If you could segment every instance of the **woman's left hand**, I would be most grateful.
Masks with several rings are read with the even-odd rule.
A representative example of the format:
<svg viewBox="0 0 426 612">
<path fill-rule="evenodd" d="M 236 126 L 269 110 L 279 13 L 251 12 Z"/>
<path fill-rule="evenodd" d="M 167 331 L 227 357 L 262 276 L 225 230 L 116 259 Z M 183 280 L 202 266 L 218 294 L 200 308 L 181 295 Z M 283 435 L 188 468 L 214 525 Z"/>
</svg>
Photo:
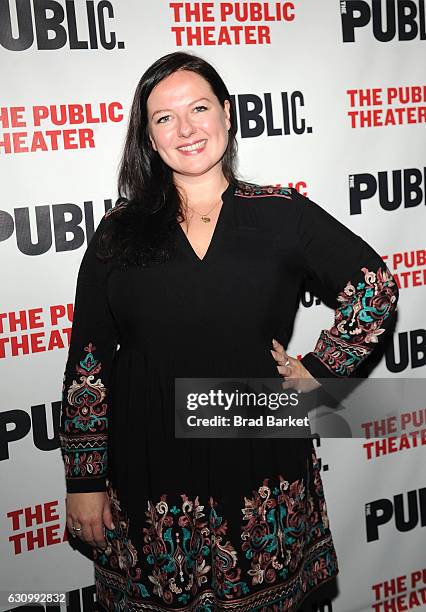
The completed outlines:
<svg viewBox="0 0 426 612">
<path fill-rule="evenodd" d="M 273 339 L 271 353 L 275 360 L 277 365 L 277 369 L 279 373 L 286 380 L 282 384 L 282 389 L 295 388 L 299 393 L 304 392 L 308 392 L 321 386 L 321 385 L 309 372 L 298 359 L 289 356 L 283 346 L 275 339 Z"/>
</svg>

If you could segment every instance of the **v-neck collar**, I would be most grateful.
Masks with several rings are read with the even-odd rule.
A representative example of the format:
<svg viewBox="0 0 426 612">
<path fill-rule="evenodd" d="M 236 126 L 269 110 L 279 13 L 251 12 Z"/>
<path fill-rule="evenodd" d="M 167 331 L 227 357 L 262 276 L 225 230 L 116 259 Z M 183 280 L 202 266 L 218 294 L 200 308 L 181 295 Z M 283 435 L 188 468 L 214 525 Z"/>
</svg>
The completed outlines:
<svg viewBox="0 0 426 612">
<path fill-rule="evenodd" d="M 221 231 L 226 215 L 227 215 L 232 204 L 233 195 L 236 188 L 236 185 L 231 181 L 221 196 L 222 202 L 223 202 L 220 210 L 210 242 L 203 258 L 199 257 L 193 248 L 187 236 L 179 223 L 177 230 L 186 249 L 189 255 L 194 261 L 200 265 L 205 264 L 211 257 L 215 249 L 220 238 Z"/>
</svg>

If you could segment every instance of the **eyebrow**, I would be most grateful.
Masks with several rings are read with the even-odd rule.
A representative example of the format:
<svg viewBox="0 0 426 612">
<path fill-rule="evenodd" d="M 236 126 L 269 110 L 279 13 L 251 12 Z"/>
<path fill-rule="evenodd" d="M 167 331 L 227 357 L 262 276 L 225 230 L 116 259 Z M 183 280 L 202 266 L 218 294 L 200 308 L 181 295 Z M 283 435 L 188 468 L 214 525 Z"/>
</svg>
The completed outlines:
<svg viewBox="0 0 426 612">
<path fill-rule="evenodd" d="M 153 118 L 156 114 L 161 113 L 172 110 L 170 109 L 162 109 L 156 111 L 152 114 L 151 118 Z M 203 97 L 189 103 L 188 106 L 190 106 L 193 104 L 202 100 L 206 100 L 210 102 L 209 98 Z"/>
</svg>

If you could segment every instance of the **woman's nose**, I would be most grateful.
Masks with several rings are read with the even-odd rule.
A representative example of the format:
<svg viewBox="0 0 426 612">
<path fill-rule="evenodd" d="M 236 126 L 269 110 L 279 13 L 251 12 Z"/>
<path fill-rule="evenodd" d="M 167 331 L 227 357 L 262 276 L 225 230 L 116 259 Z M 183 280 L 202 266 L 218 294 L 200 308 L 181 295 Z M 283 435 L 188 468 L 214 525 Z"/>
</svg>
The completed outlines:
<svg viewBox="0 0 426 612">
<path fill-rule="evenodd" d="M 179 122 L 179 126 L 178 130 L 180 135 L 184 137 L 188 137 L 189 136 L 193 133 L 193 126 L 190 120 L 186 117 L 182 117 Z"/>
</svg>

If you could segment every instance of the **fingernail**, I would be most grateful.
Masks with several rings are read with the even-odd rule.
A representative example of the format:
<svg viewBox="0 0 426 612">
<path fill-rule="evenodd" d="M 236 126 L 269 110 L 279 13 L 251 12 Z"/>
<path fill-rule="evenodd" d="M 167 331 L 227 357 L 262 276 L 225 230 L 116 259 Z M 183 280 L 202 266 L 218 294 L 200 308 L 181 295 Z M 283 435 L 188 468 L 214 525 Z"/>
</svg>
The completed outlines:
<svg viewBox="0 0 426 612">
<path fill-rule="evenodd" d="M 277 340 L 274 338 L 272 340 L 273 345 L 274 344 L 278 344 Z"/>
<path fill-rule="evenodd" d="M 115 527 L 114 523 L 111 523 L 111 529 L 115 529 Z"/>
</svg>

